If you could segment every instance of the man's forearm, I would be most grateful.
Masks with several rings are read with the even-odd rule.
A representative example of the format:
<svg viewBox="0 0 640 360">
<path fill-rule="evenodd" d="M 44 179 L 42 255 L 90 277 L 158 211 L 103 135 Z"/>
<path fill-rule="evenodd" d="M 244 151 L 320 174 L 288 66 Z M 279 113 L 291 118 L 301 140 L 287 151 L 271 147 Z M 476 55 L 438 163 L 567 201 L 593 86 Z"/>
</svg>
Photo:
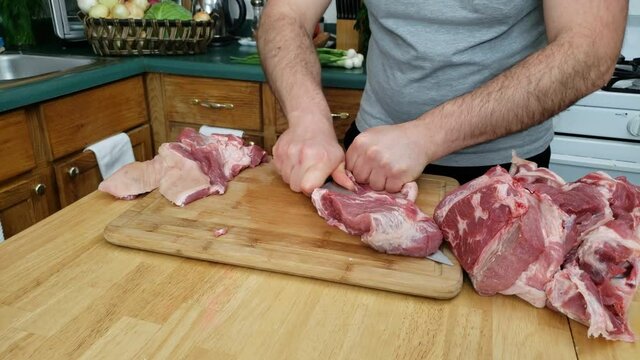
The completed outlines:
<svg viewBox="0 0 640 360">
<path fill-rule="evenodd" d="M 561 111 L 582 97 L 604 85 L 611 75 L 618 54 L 611 49 L 620 48 L 621 36 L 615 36 L 609 49 L 595 49 L 594 34 L 584 33 L 557 37 L 548 46 L 533 54 L 507 71 L 470 93 L 449 101 L 422 115 L 416 122 L 430 138 L 432 145 L 428 150 L 428 158 L 433 161 L 457 150 L 526 129 L 544 121 Z M 615 30 L 620 33 L 624 27 L 623 23 L 614 25 L 623 28 Z"/>
<path fill-rule="evenodd" d="M 280 103 L 291 127 L 300 123 L 317 122 L 321 119 L 325 119 L 327 124 L 331 125 L 330 111 L 322 91 L 320 76 L 321 68 L 311 40 L 311 29 L 306 28 L 302 21 L 290 9 L 285 6 L 272 7 L 268 6 L 264 13 L 258 34 L 258 41 L 263 67 L 271 87 Z"/>
</svg>

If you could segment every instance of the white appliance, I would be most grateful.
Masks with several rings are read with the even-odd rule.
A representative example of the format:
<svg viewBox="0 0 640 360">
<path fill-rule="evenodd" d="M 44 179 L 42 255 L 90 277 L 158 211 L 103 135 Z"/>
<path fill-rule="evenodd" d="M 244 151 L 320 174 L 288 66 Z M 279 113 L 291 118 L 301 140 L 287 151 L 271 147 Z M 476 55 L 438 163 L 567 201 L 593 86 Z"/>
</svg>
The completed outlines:
<svg viewBox="0 0 640 360">
<path fill-rule="evenodd" d="M 613 176 L 626 176 L 633 184 L 640 185 L 640 0 L 631 0 L 627 28 L 617 71 L 611 81 L 606 87 L 587 96 L 553 118 L 555 136 L 551 144 L 551 158 L 549 168 L 568 181 L 573 181 L 592 171 L 601 170 Z"/>
</svg>

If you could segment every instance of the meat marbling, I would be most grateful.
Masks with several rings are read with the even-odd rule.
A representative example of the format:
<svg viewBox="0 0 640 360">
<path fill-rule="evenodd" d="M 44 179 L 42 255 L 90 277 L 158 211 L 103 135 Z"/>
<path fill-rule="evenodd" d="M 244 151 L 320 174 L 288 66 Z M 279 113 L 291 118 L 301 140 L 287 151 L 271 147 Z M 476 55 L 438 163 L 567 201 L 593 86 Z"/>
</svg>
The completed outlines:
<svg viewBox="0 0 640 360">
<path fill-rule="evenodd" d="M 331 225 L 339 228 L 348 234 L 361 236 L 363 242 L 378 251 L 391 254 L 419 257 L 425 257 L 437 251 L 442 241 L 442 235 L 435 222 L 415 205 L 414 201 L 417 197 L 418 188 L 416 182 L 406 184 L 398 195 L 373 191 L 368 186 L 356 185 L 355 193 L 343 193 L 322 188 L 315 189 L 311 197 L 319 215 L 325 219 Z"/>
<path fill-rule="evenodd" d="M 437 207 L 434 217 L 461 263 L 470 276 L 476 289 L 480 294 L 489 295 L 497 292 L 516 295 L 538 307 L 547 306 L 589 326 L 588 336 L 600 336 L 613 340 L 634 341 L 634 336 L 628 324 L 627 310 L 637 288 L 640 262 L 640 188 L 621 177 L 615 179 L 602 172 L 591 173 L 569 184 L 551 171 L 514 156 L 510 176 L 500 168 L 493 168 L 484 175 L 448 194 Z M 542 234 L 521 225 L 531 212 Z"/>
</svg>

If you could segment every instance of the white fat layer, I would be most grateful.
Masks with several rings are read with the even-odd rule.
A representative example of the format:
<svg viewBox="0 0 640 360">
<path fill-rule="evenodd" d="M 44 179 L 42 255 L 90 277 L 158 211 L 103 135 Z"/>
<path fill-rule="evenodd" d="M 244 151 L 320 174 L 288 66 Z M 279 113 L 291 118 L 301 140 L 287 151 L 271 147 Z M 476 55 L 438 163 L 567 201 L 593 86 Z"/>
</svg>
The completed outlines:
<svg viewBox="0 0 640 360">
<path fill-rule="evenodd" d="M 474 210 L 474 217 L 476 222 L 480 219 L 485 220 L 488 218 L 489 214 L 486 210 L 482 208 L 481 203 L 481 195 L 480 193 L 476 193 L 471 196 L 471 204 Z"/>
</svg>

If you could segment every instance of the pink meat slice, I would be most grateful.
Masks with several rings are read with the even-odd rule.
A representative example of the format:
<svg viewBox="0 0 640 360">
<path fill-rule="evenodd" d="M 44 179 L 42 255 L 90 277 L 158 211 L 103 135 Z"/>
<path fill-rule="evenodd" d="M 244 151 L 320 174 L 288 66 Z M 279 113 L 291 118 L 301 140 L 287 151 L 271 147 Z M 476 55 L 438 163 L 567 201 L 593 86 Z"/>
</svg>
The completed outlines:
<svg viewBox="0 0 640 360">
<path fill-rule="evenodd" d="M 231 135 L 213 135 L 207 136 L 197 133 L 194 129 L 185 128 L 178 138 L 178 142 L 161 144 L 157 155 L 153 160 L 128 164 L 100 184 L 99 189 L 122 199 L 132 199 L 139 195 L 159 188 L 160 193 L 175 204 L 181 206 L 212 194 L 223 194 L 226 190 L 228 182 L 240 173 L 244 168 L 256 166 L 267 161 L 266 151 L 255 145 L 245 146 L 241 138 Z"/>
<path fill-rule="evenodd" d="M 442 241 L 442 234 L 433 220 L 419 209 L 413 201 L 417 196 L 417 184 L 411 183 L 405 185 L 399 195 L 373 191 L 368 187 L 358 186 L 355 192 L 351 194 L 346 194 L 322 188 L 317 189 L 311 194 L 312 201 L 320 216 L 327 220 L 328 224 L 339 228 L 348 234 L 361 236 L 362 241 L 377 251 L 390 254 L 418 257 L 425 257 L 437 251 Z"/>
</svg>

